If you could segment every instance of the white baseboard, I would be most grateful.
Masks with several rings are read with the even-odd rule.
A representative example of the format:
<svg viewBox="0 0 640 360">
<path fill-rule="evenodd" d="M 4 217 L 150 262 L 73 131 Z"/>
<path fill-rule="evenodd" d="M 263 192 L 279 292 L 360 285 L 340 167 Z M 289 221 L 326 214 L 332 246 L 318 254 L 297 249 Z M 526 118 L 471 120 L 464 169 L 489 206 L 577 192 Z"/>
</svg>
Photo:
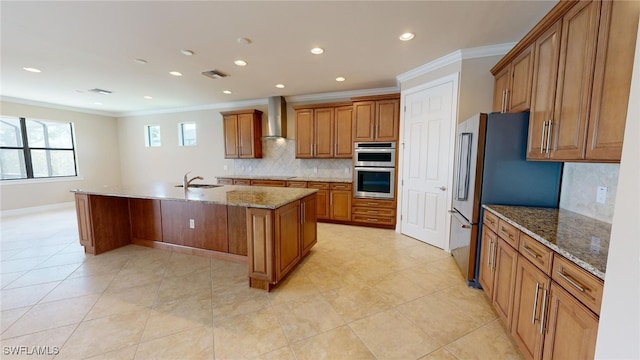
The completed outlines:
<svg viewBox="0 0 640 360">
<path fill-rule="evenodd" d="M 5 217 L 12 216 L 27 215 L 42 212 L 59 210 L 71 208 L 75 206 L 75 202 L 65 202 L 67 203 L 62 203 L 47 205 L 32 207 L 9 210 L 0 211 L 0 217 L 4 218 Z"/>
</svg>

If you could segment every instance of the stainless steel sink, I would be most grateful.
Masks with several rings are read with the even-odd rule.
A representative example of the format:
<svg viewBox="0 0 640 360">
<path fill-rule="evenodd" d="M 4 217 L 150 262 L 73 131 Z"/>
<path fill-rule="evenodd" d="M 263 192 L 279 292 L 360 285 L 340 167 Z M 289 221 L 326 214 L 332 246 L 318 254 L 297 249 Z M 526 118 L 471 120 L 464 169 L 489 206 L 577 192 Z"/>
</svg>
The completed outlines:
<svg viewBox="0 0 640 360">
<path fill-rule="evenodd" d="M 191 184 L 187 187 L 192 188 L 199 188 L 206 189 L 220 187 L 224 185 L 212 184 Z M 179 185 L 175 185 L 175 187 L 185 187 L 181 184 Z"/>
</svg>

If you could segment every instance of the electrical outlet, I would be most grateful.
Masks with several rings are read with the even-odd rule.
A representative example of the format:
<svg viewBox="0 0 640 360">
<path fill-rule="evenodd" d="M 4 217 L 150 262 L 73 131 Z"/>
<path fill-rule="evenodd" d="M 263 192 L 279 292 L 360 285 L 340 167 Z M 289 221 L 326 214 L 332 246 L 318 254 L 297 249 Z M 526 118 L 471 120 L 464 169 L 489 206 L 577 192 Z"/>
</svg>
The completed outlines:
<svg viewBox="0 0 640 360">
<path fill-rule="evenodd" d="M 596 201 L 596 202 L 601 204 L 605 204 L 606 200 L 607 192 L 607 187 L 603 186 L 598 186 L 597 190 Z"/>
<path fill-rule="evenodd" d="M 350 168 L 349 167 L 345 167 L 344 169 L 344 173 L 348 174 L 350 172 Z"/>
<path fill-rule="evenodd" d="M 190 229 L 195 229 L 195 220 L 193 219 L 189 219 L 189 225 Z"/>
<path fill-rule="evenodd" d="M 599 254 L 600 252 L 601 245 L 601 241 L 598 237 L 594 236 L 592 236 L 590 247 L 590 250 L 592 254 Z"/>
<path fill-rule="evenodd" d="M 313 173 L 317 173 L 318 172 L 318 168 L 317 167 L 313 167 Z"/>
<path fill-rule="evenodd" d="M 228 165 L 224 165 L 223 167 L 224 171 L 228 171 Z"/>
<path fill-rule="evenodd" d="M 250 172 L 253 170 L 252 166 L 249 166 L 248 169 L 249 173 Z"/>
</svg>

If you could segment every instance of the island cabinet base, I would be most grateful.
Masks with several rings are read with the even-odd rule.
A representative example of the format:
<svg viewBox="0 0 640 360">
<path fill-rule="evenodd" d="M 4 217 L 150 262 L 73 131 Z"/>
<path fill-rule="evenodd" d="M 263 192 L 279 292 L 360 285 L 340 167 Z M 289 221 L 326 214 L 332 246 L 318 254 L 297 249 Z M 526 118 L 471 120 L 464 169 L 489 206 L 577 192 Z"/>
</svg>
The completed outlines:
<svg viewBox="0 0 640 360">
<path fill-rule="evenodd" d="M 130 243 L 130 235 L 129 208 L 128 199 L 119 197 L 97 196 L 85 194 L 76 194 L 75 199 L 79 232 L 80 243 L 84 248 L 86 253 L 97 255 L 126 245 Z"/>
</svg>

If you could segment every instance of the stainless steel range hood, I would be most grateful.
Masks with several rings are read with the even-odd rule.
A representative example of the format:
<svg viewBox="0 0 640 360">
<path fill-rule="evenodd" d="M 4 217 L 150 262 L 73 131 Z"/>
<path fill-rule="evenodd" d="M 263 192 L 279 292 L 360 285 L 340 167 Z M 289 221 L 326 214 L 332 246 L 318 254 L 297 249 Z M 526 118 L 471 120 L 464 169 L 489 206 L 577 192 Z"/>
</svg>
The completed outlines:
<svg viewBox="0 0 640 360">
<path fill-rule="evenodd" d="M 287 114 L 286 103 L 284 97 L 279 96 L 268 97 L 268 116 L 267 131 L 263 138 L 282 138 L 286 137 L 287 121 L 286 122 Z"/>
</svg>

